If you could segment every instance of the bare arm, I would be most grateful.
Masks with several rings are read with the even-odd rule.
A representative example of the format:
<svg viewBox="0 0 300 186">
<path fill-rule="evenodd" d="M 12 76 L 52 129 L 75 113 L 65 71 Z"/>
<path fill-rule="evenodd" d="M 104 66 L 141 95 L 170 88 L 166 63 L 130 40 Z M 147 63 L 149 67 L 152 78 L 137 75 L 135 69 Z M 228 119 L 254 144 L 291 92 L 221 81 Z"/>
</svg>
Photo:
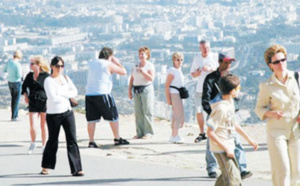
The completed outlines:
<svg viewBox="0 0 300 186">
<path fill-rule="evenodd" d="M 113 57 L 112 56 L 111 61 L 112 63 L 108 66 L 109 70 L 111 73 L 115 73 L 121 75 L 126 75 L 127 73 L 126 69 L 125 68 L 120 62 L 117 58 Z"/>
<path fill-rule="evenodd" d="M 235 128 L 238 133 L 245 139 L 246 139 L 249 144 L 253 146 L 254 150 L 257 150 L 258 146 L 257 142 L 252 139 L 242 128 L 240 125 L 236 124 L 235 123 Z"/>
<path fill-rule="evenodd" d="M 207 133 L 207 134 L 210 139 L 211 140 L 217 143 L 217 145 L 223 149 L 226 153 L 228 157 L 233 158 L 234 158 L 234 150 L 229 148 L 228 147 L 225 143 L 223 143 L 213 130 L 214 129 L 212 129 L 209 127 L 208 126 Z"/>
<path fill-rule="evenodd" d="M 24 95 L 26 105 L 27 104 L 29 104 L 29 101 L 27 93 L 22 94 Z"/>
<path fill-rule="evenodd" d="M 202 70 L 198 69 L 196 71 L 191 73 L 191 75 L 194 79 L 195 78 L 201 75 L 201 71 Z"/>
<path fill-rule="evenodd" d="M 166 81 L 165 86 L 166 100 L 168 105 L 172 105 L 170 94 L 170 89 L 169 87 L 172 82 L 174 79 L 174 75 L 172 74 L 168 74 Z"/>
<path fill-rule="evenodd" d="M 197 64 L 197 60 L 198 59 L 194 58 L 192 64 L 190 72 L 192 77 L 195 78 L 201 75 L 201 71 L 199 66 Z"/>
<path fill-rule="evenodd" d="M 146 71 L 141 68 L 140 67 L 139 71 L 143 76 L 146 80 L 151 81 L 155 80 L 154 79 L 154 71 L 150 70 Z"/>
<path fill-rule="evenodd" d="M 128 95 L 129 99 L 132 99 L 133 98 L 132 93 L 133 79 L 134 81 L 133 75 L 131 75 L 129 83 L 128 91 Z"/>
</svg>

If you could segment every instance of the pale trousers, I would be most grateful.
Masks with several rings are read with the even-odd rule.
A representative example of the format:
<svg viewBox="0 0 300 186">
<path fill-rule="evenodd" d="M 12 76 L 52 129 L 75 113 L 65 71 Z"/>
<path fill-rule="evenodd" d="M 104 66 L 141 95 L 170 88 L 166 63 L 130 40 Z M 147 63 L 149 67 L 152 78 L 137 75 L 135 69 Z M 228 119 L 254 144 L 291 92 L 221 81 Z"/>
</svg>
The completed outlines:
<svg viewBox="0 0 300 186">
<path fill-rule="evenodd" d="M 184 121 L 184 111 L 183 100 L 181 99 L 179 94 L 173 93 L 174 94 L 169 94 L 171 95 L 172 109 L 173 113 L 172 114 L 172 120 L 171 125 L 172 129 L 178 129 L 182 127 L 183 127 Z"/>
<path fill-rule="evenodd" d="M 221 171 L 221 175 L 217 178 L 215 185 L 216 186 L 241 186 L 242 184 L 242 182 L 240 172 L 238 165 L 238 164 L 235 158 L 229 158 L 226 153 L 214 153 L 215 156 L 217 160 Z"/>
<path fill-rule="evenodd" d="M 300 184 L 300 138 L 294 139 L 293 133 L 288 140 L 285 135 L 279 135 L 275 137 L 271 136 L 268 132 L 267 144 L 268 143 L 269 154 L 271 162 L 272 177 L 272 181 L 274 186 L 299 186 Z"/>
<path fill-rule="evenodd" d="M 153 117 L 154 97 L 154 89 L 152 85 L 150 85 L 145 88 L 142 93 L 134 93 L 134 106 L 136 123 L 136 127 L 137 137 L 142 137 L 148 134 L 154 134 L 152 126 L 153 126 Z"/>
</svg>

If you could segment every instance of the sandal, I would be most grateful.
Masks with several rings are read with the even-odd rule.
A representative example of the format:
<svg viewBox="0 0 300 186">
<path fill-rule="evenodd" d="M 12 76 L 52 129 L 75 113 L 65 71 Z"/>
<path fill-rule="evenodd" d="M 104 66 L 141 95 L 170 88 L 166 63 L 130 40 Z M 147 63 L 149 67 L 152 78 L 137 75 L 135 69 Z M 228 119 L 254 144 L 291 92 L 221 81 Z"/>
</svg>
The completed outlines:
<svg viewBox="0 0 300 186">
<path fill-rule="evenodd" d="M 193 141 L 196 143 L 200 142 L 207 139 L 206 135 L 205 134 L 204 132 L 203 134 L 199 134 L 199 136 Z"/>
<path fill-rule="evenodd" d="M 48 170 L 43 168 L 41 172 L 39 173 L 42 175 L 48 175 L 49 174 Z"/>
<path fill-rule="evenodd" d="M 114 144 L 115 146 L 122 145 L 126 145 L 130 144 L 127 140 L 120 138 L 118 139 L 114 139 Z"/>
<path fill-rule="evenodd" d="M 153 135 L 149 133 L 147 134 L 146 135 L 141 138 L 143 139 L 151 139 Z"/>
<path fill-rule="evenodd" d="M 83 171 L 79 171 L 77 172 L 72 174 L 72 176 L 84 176 L 84 172 Z"/>
</svg>

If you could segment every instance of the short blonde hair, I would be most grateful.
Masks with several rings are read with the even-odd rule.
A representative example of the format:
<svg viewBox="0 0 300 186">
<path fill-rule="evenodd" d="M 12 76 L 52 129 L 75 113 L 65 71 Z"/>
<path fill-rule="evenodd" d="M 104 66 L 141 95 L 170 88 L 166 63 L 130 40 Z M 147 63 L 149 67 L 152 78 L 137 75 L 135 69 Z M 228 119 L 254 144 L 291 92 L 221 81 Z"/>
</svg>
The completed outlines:
<svg viewBox="0 0 300 186">
<path fill-rule="evenodd" d="M 14 53 L 13 58 L 16 58 L 21 59 L 23 56 L 22 52 L 20 50 L 16 50 Z"/>
<path fill-rule="evenodd" d="M 146 46 L 142 46 L 144 47 L 140 47 L 138 51 L 140 53 L 141 52 L 145 52 L 146 53 L 148 57 L 147 56 L 147 60 L 149 60 L 151 56 L 150 51 L 150 49 Z"/>
<path fill-rule="evenodd" d="M 270 66 L 268 65 L 272 62 L 271 59 L 272 57 L 278 53 L 282 52 L 283 53 L 285 57 L 287 57 L 287 53 L 285 48 L 281 45 L 277 44 L 275 44 L 273 45 L 266 50 L 264 54 L 264 58 L 267 65 Z"/>
<path fill-rule="evenodd" d="M 39 66 L 40 70 L 40 71 L 44 72 L 48 72 L 49 74 L 50 69 L 48 64 L 46 60 L 41 56 L 35 56 L 31 58 L 36 64 L 37 65 Z"/>
<path fill-rule="evenodd" d="M 174 52 L 172 56 L 172 61 L 173 61 L 178 58 L 180 58 L 184 59 L 184 56 L 182 52 Z"/>
</svg>

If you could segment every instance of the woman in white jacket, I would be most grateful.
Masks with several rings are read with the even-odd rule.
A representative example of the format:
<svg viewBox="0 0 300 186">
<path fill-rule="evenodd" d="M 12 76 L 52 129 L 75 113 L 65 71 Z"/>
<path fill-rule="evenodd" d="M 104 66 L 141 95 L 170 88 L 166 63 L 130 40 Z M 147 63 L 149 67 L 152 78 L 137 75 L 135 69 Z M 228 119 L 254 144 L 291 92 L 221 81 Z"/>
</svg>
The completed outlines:
<svg viewBox="0 0 300 186">
<path fill-rule="evenodd" d="M 51 63 L 51 67 L 52 71 L 50 76 L 45 80 L 44 86 L 47 97 L 47 112 L 46 119 L 48 127 L 49 134 L 49 138 L 46 145 L 43 155 L 42 164 L 42 170 L 41 174 L 48 174 L 48 169 L 54 169 L 56 162 L 56 154 L 58 147 L 58 140 L 60 128 L 62 126 L 65 132 L 67 147 L 68 158 L 71 170 L 71 174 L 74 176 L 83 176 L 81 161 L 79 150 L 77 143 L 76 134 L 76 130 L 74 114 L 71 107 L 69 99 L 77 95 L 77 90 L 70 78 L 64 75 L 63 76 L 64 63 L 63 59 L 57 56 L 52 59 Z"/>
</svg>

